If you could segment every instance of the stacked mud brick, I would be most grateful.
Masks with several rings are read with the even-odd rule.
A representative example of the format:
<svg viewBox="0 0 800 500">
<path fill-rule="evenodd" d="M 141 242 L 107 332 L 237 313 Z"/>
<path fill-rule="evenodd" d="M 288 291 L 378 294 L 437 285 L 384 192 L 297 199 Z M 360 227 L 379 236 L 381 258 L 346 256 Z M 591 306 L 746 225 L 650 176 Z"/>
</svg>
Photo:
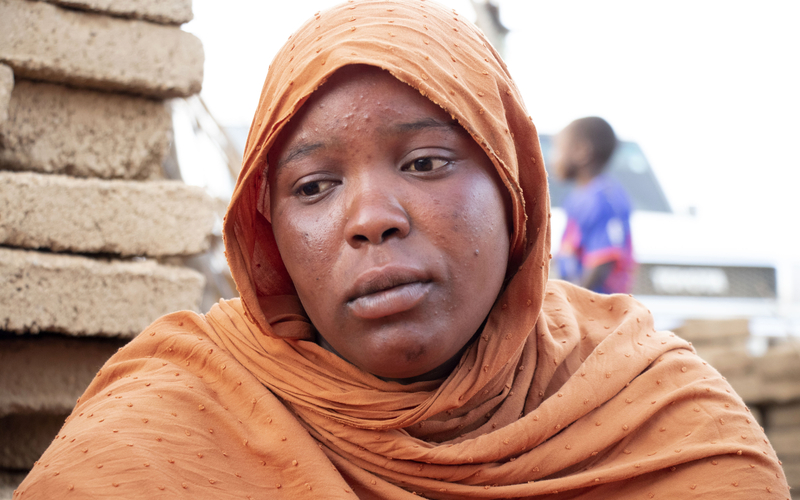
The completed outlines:
<svg viewBox="0 0 800 500">
<path fill-rule="evenodd" d="M 7 497 L 58 431 L 64 419 L 103 362 L 121 346 L 159 316 L 177 310 L 198 308 L 204 285 L 203 275 L 182 265 L 183 257 L 206 250 L 215 216 L 212 200 L 201 190 L 164 177 L 161 169 L 171 147 L 171 119 L 166 99 L 197 94 L 202 82 L 203 51 L 199 40 L 178 27 L 191 18 L 191 0 L 0 0 L 0 486 L 0 498 Z"/>
<path fill-rule="evenodd" d="M 791 487 L 795 490 L 800 490 L 800 339 L 786 339 L 774 342 L 762 357 L 753 357 L 748 352 L 746 343 L 749 337 L 748 322 L 745 318 L 714 321 L 690 321 L 675 332 L 692 343 L 699 355 L 717 369 L 732 385 L 764 428 L 781 461 Z"/>
<path fill-rule="evenodd" d="M 781 459 L 783 467 L 793 491 L 793 498 L 797 498 L 800 490 L 800 341 L 796 340 L 792 342 L 786 342 L 772 348 L 759 360 L 758 370 L 763 389 L 770 399 L 763 402 L 764 423 L 768 436 Z"/>
</svg>

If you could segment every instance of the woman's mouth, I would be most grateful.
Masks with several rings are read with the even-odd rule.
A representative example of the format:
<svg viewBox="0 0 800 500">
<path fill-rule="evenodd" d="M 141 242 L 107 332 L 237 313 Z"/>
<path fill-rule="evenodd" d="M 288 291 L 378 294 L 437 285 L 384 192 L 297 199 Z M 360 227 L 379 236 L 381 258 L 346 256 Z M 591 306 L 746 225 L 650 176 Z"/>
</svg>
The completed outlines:
<svg viewBox="0 0 800 500">
<path fill-rule="evenodd" d="M 404 312 L 414 308 L 427 294 L 431 286 L 430 282 L 425 283 L 417 281 L 396 286 L 358 297 L 348 302 L 349 307 L 355 316 L 364 319 L 376 319 Z"/>
<path fill-rule="evenodd" d="M 355 316 L 364 319 L 375 319 L 389 316 L 407 311 L 418 305 L 427 294 L 432 286 L 430 278 L 417 270 L 401 269 L 373 269 L 363 274 L 356 280 L 351 297 L 346 303 Z"/>
</svg>

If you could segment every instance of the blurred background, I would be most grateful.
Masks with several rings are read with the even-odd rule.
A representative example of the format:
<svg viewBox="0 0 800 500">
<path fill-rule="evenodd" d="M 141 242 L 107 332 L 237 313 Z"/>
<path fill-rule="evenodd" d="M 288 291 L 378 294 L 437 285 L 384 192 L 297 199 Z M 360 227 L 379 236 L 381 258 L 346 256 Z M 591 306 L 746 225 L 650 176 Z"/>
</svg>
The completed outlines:
<svg viewBox="0 0 800 500">
<path fill-rule="evenodd" d="M 338 3 L 330 0 L 263 1 L 163 0 L 159 2 L 107 2 L 95 0 L 6 0 L 0 3 L 0 156 L 0 500 L 7 497 L 45 449 L 102 363 L 157 317 L 178 309 L 208 310 L 217 300 L 236 296 L 221 244 L 221 221 L 239 170 L 246 136 L 271 59 L 293 31 L 316 12 Z M 800 157 L 796 151 L 800 136 L 800 3 L 794 0 L 641 2 L 629 0 L 439 0 L 477 23 L 500 50 L 537 126 L 548 168 L 555 134 L 576 118 L 594 115 L 608 120 L 621 140 L 608 170 L 627 188 L 633 201 L 632 234 L 638 268 L 632 293 L 652 310 L 658 328 L 671 329 L 692 342 L 699 354 L 726 377 L 764 427 L 793 486 L 800 488 Z M 567 220 L 560 204 L 572 186 L 551 179 L 554 255 Z"/>
</svg>

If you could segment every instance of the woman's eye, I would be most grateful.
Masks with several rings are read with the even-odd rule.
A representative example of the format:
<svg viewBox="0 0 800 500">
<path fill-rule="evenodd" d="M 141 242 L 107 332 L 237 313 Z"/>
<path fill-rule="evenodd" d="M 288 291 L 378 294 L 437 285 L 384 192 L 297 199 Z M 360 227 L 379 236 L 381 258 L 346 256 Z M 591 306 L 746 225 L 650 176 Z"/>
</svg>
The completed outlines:
<svg viewBox="0 0 800 500">
<path fill-rule="evenodd" d="M 450 162 L 442 159 L 425 157 L 414 160 L 409 163 L 405 169 L 406 171 L 423 172 L 427 172 L 435 170 L 445 166 Z"/>
<path fill-rule="evenodd" d="M 333 187 L 334 183 L 333 181 L 326 181 L 314 181 L 308 182 L 303 184 L 297 189 L 296 194 L 301 197 L 312 197 L 320 194 L 324 192 Z"/>
</svg>

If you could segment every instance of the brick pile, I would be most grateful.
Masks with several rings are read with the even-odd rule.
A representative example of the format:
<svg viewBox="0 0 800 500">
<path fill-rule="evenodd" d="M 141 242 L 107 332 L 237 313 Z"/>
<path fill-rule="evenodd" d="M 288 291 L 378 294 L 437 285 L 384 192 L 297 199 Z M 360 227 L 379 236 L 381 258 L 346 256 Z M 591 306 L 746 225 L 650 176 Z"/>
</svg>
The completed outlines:
<svg viewBox="0 0 800 500">
<path fill-rule="evenodd" d="M 790 486 L 795 490 L 800 489 L 800 339 L 785 339 L 773 342 L 764 355 L 757 357 L 749 355 L 746 344 L 749 334 L 748 321 L 744 318 L 723 320 L 704 320 L 688 321 L 675 332 L 692 343 L 699 355 L 713 366 L 729 381 L 762 426 L 781 460 Z"/>
<path fill-rule="evenodd" d="M 183 265 L 184 259 L 208 249 L 217 205 L 204 191 L 164 177 L 162 165 L 168 158 L 173 129 L 166 99 L 197 94 L 202 82 L 203 50 L 199 40 L 179 27 L 192 18 L 191 0 L 0 0 L 0 498 L 10 498 L 11 492 L 57 432 L 68 413 L 105 359 L 159 316 L 177 310 L 199 308 L 205 280 L 201 274 Z"/>
</svg>

